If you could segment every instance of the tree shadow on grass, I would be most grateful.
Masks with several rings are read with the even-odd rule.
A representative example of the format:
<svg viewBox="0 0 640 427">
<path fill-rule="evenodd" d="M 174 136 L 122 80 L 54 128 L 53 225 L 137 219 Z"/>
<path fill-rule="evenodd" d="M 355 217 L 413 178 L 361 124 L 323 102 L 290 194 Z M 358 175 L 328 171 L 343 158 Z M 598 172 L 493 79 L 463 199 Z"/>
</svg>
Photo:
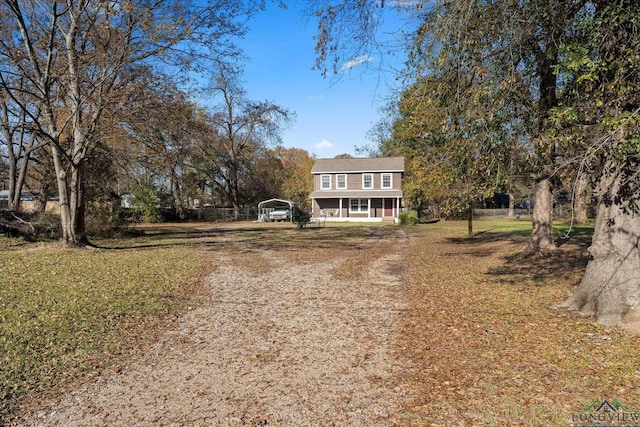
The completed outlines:
<svg viewBox="0 0 640 427">
<path fill-rule="evenodd" d="M 456 253 L 449 253 L 448 255 L 464 254 L 479 257 L 488 257 L 494 255 L 495 250 L 491 245 L 495 243 L 526 244 L 530 235 L 530 231 L 518 231 L 506 232 L 487 230 L 474 234 L 474 238 L 464 237 L 450 237 L 446 239 L 447 242 L 459 248 Z"/>
<path fill-rule="evenodd" d="M 152 249 L 183 246 L 198 246 L 212 250 L 234 248 L 243 252 L 250 252 L 267 249 L 285 251 L 289 250 L 296 251 L 307 249 L 323 249 L 339 247 L 349 247 L 360 248 L 363 239 L 374 237 L 381 238 L 390 235 L 394 232 L 393 227 L 379 227 L 369 226 L 306 228 L 298 229 L 294 226 L 290 227 L 276 227 L 272 228 L 247 226 L 243 227 L 220 226 L 184 227 L 167 227 L 160 225 L 156 227 L 151 227 L 116 240 L 111 244 L 107 241 L 96 244 L 96 248 L 108 250 L 129 250 Z"/>
<path fill-rule="evenodd" d="M 489 269 L 488 274 L 497 278 L 500 282 L 510 285 L 526 285 L 543 286 L 559 282 L 574 281 L 579 277 L 587 265 L 589 258 L 584 249 L 578 246 L 573 246 L 551 252 L 538 254 L 528 250 L 509 255 L 504 258 L 505 262 L 501 266 Z"/>
<path fill-rule="evenodd" d="M 593 232 L 593 226 L 572 226 L 570 230 L 568 224 L 555 229 L 556 240 L 555 240 L 558 247 L 565 245 L 567 243 L 581 245 L 586 249 L 591 243 Z"/>
<path fill-rule="evenodd" d="M 495 232 L 491 230 L 486 230 L 475 235 L 473 239 L 465 238 L 452 238 L 448 239 L 450 243 L 458 245 L 465 245 L 462 253 L 474 256 L 483 257 L 494 255 L 494 248 L 493 244 L 501 242 L 521 245 L 520 249 L 503 257 L 504 263 L 498 267 L 490 268 L 487 273 L 503 283 L 511 285 L 531 285 L 540 286 L 561 281 L 575 281 L 584 270 L 589 260 L 588 248 L 591 243 L 593 227 L 587 226 L 575 226 L 568 232 L 569 227 L 561 225 L 553 228 L 556 239 L 557 250 L 551 252 L 535 253 L 527 247 L 530 237 L 530 231 Z"/>
</svg>

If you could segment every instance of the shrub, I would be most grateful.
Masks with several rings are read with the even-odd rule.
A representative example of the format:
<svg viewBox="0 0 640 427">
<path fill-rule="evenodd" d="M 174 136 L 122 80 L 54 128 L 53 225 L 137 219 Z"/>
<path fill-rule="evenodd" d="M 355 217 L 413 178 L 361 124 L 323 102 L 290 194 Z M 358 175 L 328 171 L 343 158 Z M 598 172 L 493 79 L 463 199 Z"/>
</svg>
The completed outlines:
<svg viewBox="0 0 640 427">
<path fill-rule="evenodd" d="M 132 207 L 133 217 L 136 222 L 147 222 L 152 223 L 157 222 L 161 219 L 161 214 L 159 205 L 159 201 L 153 189 L 147 186 L 137 186 L 132 191 L 134 198 L 134 202 Z"/>
<path fill-rule="evenodd" d="M 61 223 L 60 215 L 50 211 L 45 211 L 38 214 L 36 220 L 36 224 L 34 228 L 34 236 L 37 238 L 44 238 L 55 239 L 60 237 L 62 228 Z"/>
<path fill-rule="evenodd" d="M 292 211 L 292 221 L 295 222 L 298 228 L 302 228 L 310 221 L 311 215 L 307 210 L 295 204 Z"/>
<path fill-rule="evenodd" d="M 417 212 L 413 211 L 404 211 L 399 214 L 399 223 L 404 225 L 408 224 L 413 225 L 415 225 L 419 223 L 419 219 L 417 215 Z"/>
<path fill-rule="evenodd" d="M 10 212 L 4 212 L 0 217 L 0 234 L 10 237 L 22 237 L 28 240 L 49 239 L 54 239 L 60 237 L 61 233 L 61 224 L 59 215 L 49 211 L 30 214 L 21 214 L 20 217 Z"/>
<path fill-rule="evenodd" d="M 93 201 L 87 202 L 85 218 L 85 226 L 87 235 L 94 237 L 112 238 L 120 235 L 120 229 L 125 223 L 125 209 L 121 207 L 119 198 L 113 196 L 111 197 L 106 197 Z"/>
</svg>

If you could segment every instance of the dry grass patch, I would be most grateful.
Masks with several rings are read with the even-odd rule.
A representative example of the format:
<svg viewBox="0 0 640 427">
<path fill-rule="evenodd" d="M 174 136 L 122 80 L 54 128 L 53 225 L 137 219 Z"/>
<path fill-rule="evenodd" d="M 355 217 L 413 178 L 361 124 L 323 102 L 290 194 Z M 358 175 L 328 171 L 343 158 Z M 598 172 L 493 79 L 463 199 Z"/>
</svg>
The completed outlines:
<svg viewBox="0 0 640 427">
<path fill-rule="evenodd" d="M 335 248 L 356 246 L 371 230 L 366 227 L 332 227 L 298 230 L 290 224 L 285 225 L 245 223 L 223 224 L 145 224 L 128 230 L 129 237 L 94 242 L 99 250 L 68 250 L 54 244 L 31 243 L 15 239 L 0 240 L 0 275 L 3 279 L 0 298 L 0 426 L 17 403 L 27 396 L 58 393 L 72 382 L 90 379 L 103 370 L 119 366 L 149 345 L 163 328 L 189 305 L 196 305 L 202 279 L 222 264 L 242 267 L 258 277 L 278 267 L 268 257 L 269 252 L 283 254 L 293 263 L 302 265 L 320 260 L 333 260 L 343 254 Z"/>
<path fill-rule="evenodd" d="M 584 240 L 564 245 L 555 255 L 538 256 L 524 252 L 526 234 L 511 231 L 508 235 L 498 235 L 500 230 L 484 233 L 474 241 L 456 238 L 463 233 L 464 223 L 457 232 L 450 223 L 442 228 L 435 227 L 418 229 L 411 240 L 412 253 L 406 278 L 406 297 L 411 304 L 403 319 L 398 352 L 399 357 L 405 358 L 408 368 L 403 380 L 421 392 L 406 408 L 403 420 L 410 425 L 568 425 L 573 413 L 585 408 L 596 399 L 617 399 L 631 409 L 640 408 L 640 390 L 635 384 L 640 376 L 636 351 L 640 338 L 614 328 L 606 329 L 573 314 L 553 309 L 553 304 L 562 302 L 579 282 L 586 260 L 583 255 Z"/>
<path fill-rule="evenodd" d="M 388 351 L 398 313 L 405 305 L 397 296 L 398 283 L 381 274 L 375 267 L 400 258 L 394 252 L 386 254 L 386 259 L 378 259 L 381 246 L 390 249 L 393 241 L 372 226 L 345 226 L 306 230 L 246 226 L 232 229 L 183 230 L 161 239 L 186 248 L 186 241 L 195 239 L 216 264 L 207 281 L 207 290 L 197 305 L 159 338 L 156 344 L 117 374 L 102 376 L 94 383 L 70 390 L 68 396 L 39 407 L 35 413 L 24 413 L 16 420 L 36 420 L 45 425 L 86 425 L 89 419 L 101 425 L 244 425 L 384 425 L 398 407 L 402 396 L 385 387 L 383 379 L 390 377 L 396 366 Z M 356 280 L 341 280 L 331 273 L 331 269 L 343 273 L 352 268 L 367 273 Z M 149 246 L 152 241 L 135 240 L 129 246 Z M 391 232 L 398 228 L 383 227 Z M 370 252 L 368 258 L 359 254 Z"/>
<path fill-rule="evenodd" d="M 68 250 L 55 245 L 31 244 L 0 249 L 0 276 L 3 282 L 0 291 L 0 424 L 20 399 L 32 393 L 56 393 L 71 382 L 116 365 L 132 355 L 154 337 L 158 330 L 170 316 L 182 310 L 191 299 L 203 273 L 205 255 L 188 246 L 151 246 L 144 244 L 144 248 L 112 250 Z"/>
<path fill-rule="evenodd" d="M 373 271 L 372 266 L 375 262 L 385 256 L 390 250 L 390 246 L 396 243 L 394 238 L 397 228 L 388 226 L 374 226 L 372 227 L 362 227 L 360 230 L 368 233 L 355 239 L 343 243 L 349 246 L 349 256 L 341 258 L 339 263 L 331 272 L 334 277 L 341 280 L 357 280 L 362 278 Z M 340 253 L 334 250 L 333 253 Z"/>
<path fill-rule="evenodd" d="M 344 326 L 362 328 L 361 351 L 348 354 L 344 374 L 327 376 L 327 381 L 341 380 L 342 391 L 368 383 L 346 377 L 347 373 L 362 375 L 377 357 L 393 360 L 393 378 L 371 376 L 371 384 L 380 385 L 380 396 L 393 396 L 393 406 L 403 410 L 390 416 L 398 425 L 568 425 L 572 414 L 585 408 L 596 399 L 618 400 L 630 409 L 640 410 L 639 369 L 636 360 L 640 338 L 614 328 L 606 328 L 552 307 L 570 295 L 583 273 L 589 228 L 579 229 L 554 255 L 540 256 L 525 252 L 530 223 L 511 221 L 479 221 L 474 224 L 479 235 L 472 241 L 465 239 L 466 223 L 451 222 L 407 227 L 376 225 L 339 225 L 299 230 L 290 224 L 174 225 L 132 230 L 144 233 L 136 238 L 98 242 L 105 249 L 96 251 L 67 251 L 48 246 L 0 242 L 0 276 L 10 279 L 0 291 L 0 347 L 6 355 L 0 370 L 4 415 L 18 398 L 32 392 L 58 389 L 76 378 L 93 375 L 130 357 L 154 339 L 155 332 L 190 303 L 199 314 L 211 311 L 214 320 L 231 314 L 229 336 L 235 337 L 239 319 L 254 328 L 258 318 L 262 323 L 251 338 L 266 345 L 258 349 L 250 339 L 245 347 L 219 346 L 229 363 L 237 363 L 236 351 L 248 351 L 247 367 L 273 364 L 276 360 L 299 363 L 300 357 L 279 360 L 276 345 L 289 343 L 294 335 L 302 341 L 293 350 L 322 355 L 326 345 L 339 345 L 330 333 L 340 318 Z M 224 299 L 198 299 L 200 278 L 215 270 L 211 277 Z M 207 323 L 192 325 L 213 341 L 222 338 Z M 283 385 L 270 378 L 278 372 L 265 368 L 265 390 Z M 376 325 L 378 342 L 366 335 Z M 276 394 L 265 393 L 266 402 L 277 401 Z M 246 379 L 246 393 L 253 392 L 254 383 Z M 301 322 L 306 322 L 308 337 L 300 333 Z M 394 360 L 386 350 L 386 343 L 393 346 Z M 326 322 L 326 327 L 316 331 L 318 322 Z M 274 321 L 282 322 L 282 329 L 274 329 Z M 295 390 L 304 392 L 305 387 L 296 384 Z"/>
</svg>

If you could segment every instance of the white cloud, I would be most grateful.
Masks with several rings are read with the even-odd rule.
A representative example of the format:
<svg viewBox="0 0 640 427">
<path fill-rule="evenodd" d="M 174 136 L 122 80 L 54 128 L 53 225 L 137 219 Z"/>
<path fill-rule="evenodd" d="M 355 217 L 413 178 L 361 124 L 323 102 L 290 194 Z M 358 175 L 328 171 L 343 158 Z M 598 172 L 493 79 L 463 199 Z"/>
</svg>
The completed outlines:
<svg viewBox="0 0 640 427">
<path fill-rule="evenodd" d="M 341 68 L 342 72 L 347 71 L 361 64 L 373 61 L 374 59 L 368 55 L 363 55 L 349 61 L 344 64 Z"/>
<path fill-rule="evenodd" d="M 331 148 L 335 145 L 333 143 L 325 139 L 322 140 L 322 141 L 314 145 L 315 148 L 319 150 L 322 150 Z"/>
<path fill-rule="evenodd" d="M 422 0 L 393 0 L 385 2 L 388 5 L 399 9 L 414 10 L 420 10 L 425 9 L 427 5 L 435 3 L 435 1 L 431 0 L 426 1 Z"/>
</svg>

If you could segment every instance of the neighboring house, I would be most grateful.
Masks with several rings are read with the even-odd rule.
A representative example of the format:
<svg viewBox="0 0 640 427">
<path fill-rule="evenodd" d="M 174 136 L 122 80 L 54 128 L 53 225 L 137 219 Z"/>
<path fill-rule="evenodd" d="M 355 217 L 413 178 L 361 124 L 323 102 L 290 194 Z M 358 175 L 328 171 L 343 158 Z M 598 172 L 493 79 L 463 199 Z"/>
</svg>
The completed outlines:
<svg viewBox="0 0 640 427">
<path fill-rule="evenodd" d="M 136 198 L 132 193 L 128 192 L 125 192 L 120 195 L 120 207 L 127 209 L 129 209 L 133 207 L 135 203 L 136 199 Z"/>
<path fill-rule="evenodd" d="M 311 195 L 312 203 L 312 217 L 338 221 L 396 221 L 402 208 L 402 180 L 404 172 L 404 157 L 381 157 L 379 158 L 358 158 L 318 159 L 312 169 L 312 173 L 314 177 L 314 190 Z"/>
<path fill-rule="evenodd" d="M 33 213 L 41 209 L 41 203 L 36 200 L 36 196 L 30 193 L 22 192 L 20 198 L 20 209 L 22 212 Z M 0 210 L 4 210 L 8 208 L 9 194 L 9 190 L 0 190 Z M 56 211 L 59 206 L 57 198 L 51 198 L 46 202 L 45 211 Z"/>
<path fill-rule="evenodd" d="M 35 196 L 30 193 L 28 193 L 22 192 L 20 198 L 21 201 L 33 201 L 35 200 Z M 7 201 L 8 203 L 9 195 L 9 190 L 1 190 L 0 193 L 0 201 Z"/>
</svg>

